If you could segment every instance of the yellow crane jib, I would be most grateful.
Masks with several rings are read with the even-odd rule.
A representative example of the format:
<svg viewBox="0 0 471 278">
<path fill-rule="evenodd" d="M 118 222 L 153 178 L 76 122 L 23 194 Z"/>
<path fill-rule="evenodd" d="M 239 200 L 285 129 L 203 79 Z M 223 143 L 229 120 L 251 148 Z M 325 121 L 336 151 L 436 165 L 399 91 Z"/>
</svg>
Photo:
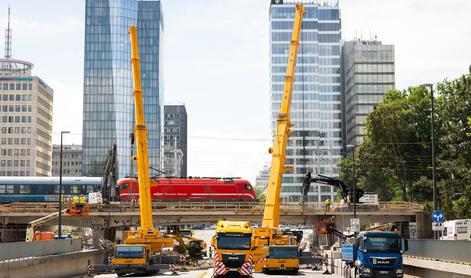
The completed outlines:
<svg viewBox="0 0 471 278">
<path fill-rule="evenodd" d="M 136 157 L 139 181 L 140 207 L 140 215 L 141 231 L 144 231 L 148 233 L 153 233 L 152 209 L 150 183 L 151 185 L 148 164 L 147 130 L 144 115 L 143 95 L 141 83 L 140 68 L 140 62 L 138 48 L 137 27 L 132 25 L 129 29 L 129 33 L 131 42 L 131 60 L 133 76 L 133 84 L 134 90 L 133 92 L 135 108 L 135 117 L 136 125 L 134 131 L 136 142 L 137 155 Z"/>
<path fill-rule="evenodd" d="M 280 199 L 282 176 L 284 172 L 292 170 L 292 166 L 286 166 L 286 148 L 291 131 L 290 112 L 295 76 L 296 63 L 304 8 L 302 4 L 295 5 L 295 15 L 285 78 L 280 110 L 276 119 L 276 132 L 274 135 L 273 146 L 269 150 L 272 156 L 270 171 L 267 189 L 267 195 L 264 208 L 264 212 L 261 227 L 253 229 L 252 236 L 252 240 L 254 248 L 252 252 L 254 260 L 254 272 L 268 272 L 274 270 L 283 270 L 293 273 L 297 272 L 299 268 L 299 261 L 298 252 L 299 242 L 293 241 L 293 236 L 285 234 L 279 230 L 280 216 Z"/>
<path fill-rule="evenodd" d="M 265 210 L 262 223 L 262 227 L 278 227 L 279 223 L 279 213 L 282 173 L 290 168 L 285 166 L 287 142 L 290 134 L 290 127 L 291 125 L 289 116 L 290 112 L 292 95 L 295 78 L 295 72 L 299 41 L 302 22 L 302 18 L 304 11 L 304 5 L 298 4 L 295 9 L 295 16 L 291 40 L 282 99 L 280 111 L 277 117 L 277 125 L 274 144 L 271 149 L 272 159 L 270 171 Z"/>
</svg>

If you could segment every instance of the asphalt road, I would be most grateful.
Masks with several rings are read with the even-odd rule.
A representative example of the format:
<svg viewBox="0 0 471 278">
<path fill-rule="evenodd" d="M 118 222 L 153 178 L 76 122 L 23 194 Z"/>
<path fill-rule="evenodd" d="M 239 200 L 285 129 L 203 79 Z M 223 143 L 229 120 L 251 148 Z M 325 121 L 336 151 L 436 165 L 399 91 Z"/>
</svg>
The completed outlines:
<svg viewBox="0 0 471 278">
<path fill-rule="evenodd" d="M 296 275 L 268 275 L 261 273 L 254 273 L 253 278 L 269 277 L 272 278 L 302 278 L 300 277 L 309 278 L 319 278 L 323 277 L 338 278 L 342 277 L 338 275 L 323 275 L 321 271 L 302 270 Z M 200 271 L 181 272 L 177 275 L 173 275 L 169 272 L 158 274 L 152 277 L 168 277 L 191 278 L 210 278 L 213 270 L 198 270 Z M 105 275 L 99 275 L 94 277 L 101 278 L 105 278 L 118 277 L 114 274 L 107 274 Z M 129 276 L 132 277 L 144 277 L 144 276 Z M 145 276 L 146 277 L 150 276 Z"/>
</svg>

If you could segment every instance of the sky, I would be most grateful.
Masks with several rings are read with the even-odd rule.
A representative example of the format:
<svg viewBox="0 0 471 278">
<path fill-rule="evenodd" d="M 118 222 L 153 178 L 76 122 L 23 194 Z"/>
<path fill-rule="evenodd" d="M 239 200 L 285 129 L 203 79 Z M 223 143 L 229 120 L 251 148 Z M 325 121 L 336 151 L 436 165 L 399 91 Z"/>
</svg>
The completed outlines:
<svg viewBox="0 0 471 278">
<path fill-rule="evenodd" d="M 188 115 L 188 171 L 191 176 L 237 176 L 245 178 L 253 182 L 258 172 L 271 157 L 267 154 L 271 136 L 269 110 L 269 0 L 162 0 L 164 16 L 164 98 L 166 103 L 185 103 Z M 439 82 L 447 78 L 452 79 L 466 72 L 471 62 L 471 16 L 471 0 L 340 0 L 342 23 L 342 38 L 347 41 L 356 37 L 367 39 L 375 36 L 384 43 L 395 45 L 396 68 L 396 88 L 403 89 L 418 84 Z M 24 0 L 1 0 L 0 5 L 0 29 L 6 29 L 8 1 L 12 7 L 13 58 L 29 61 L 35 64 L 33 73 L 47 82 L 54 90 L 53 142 L 60 143 L 60 130 L 72 131 L 64 139 L 64 143 L 81 144 L 82 114 L 85 0 L 50 0 L 46 1 Z M 3 53 L 3 40 L 0 48 Z"/>
</svg>

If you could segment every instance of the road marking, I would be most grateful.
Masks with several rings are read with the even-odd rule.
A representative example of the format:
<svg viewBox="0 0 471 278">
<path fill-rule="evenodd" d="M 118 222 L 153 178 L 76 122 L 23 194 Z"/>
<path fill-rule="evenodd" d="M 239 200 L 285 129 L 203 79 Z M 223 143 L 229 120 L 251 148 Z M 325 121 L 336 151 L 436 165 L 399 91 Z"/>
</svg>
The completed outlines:
<svg viewBox="0 0 471 278">
<path fill-rule="evenodd" d="M 198 278 L 210 278 L 211 276 L 208 272 L 210 271 L 207 270 L 201 274 Z"/>
</svg>

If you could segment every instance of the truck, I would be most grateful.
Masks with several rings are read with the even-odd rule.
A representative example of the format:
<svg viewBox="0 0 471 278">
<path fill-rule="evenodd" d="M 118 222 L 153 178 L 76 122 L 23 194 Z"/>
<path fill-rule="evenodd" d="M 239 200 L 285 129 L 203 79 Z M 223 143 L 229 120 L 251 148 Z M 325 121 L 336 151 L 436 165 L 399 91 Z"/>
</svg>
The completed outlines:
<svg viewBox="0 0 471 278">
<path fill-rule="evenodd" d="M 341 258 L 346 264 L 349 269 L 348 272 L 350 275 L 350 269 L 355 268 L 356 276 L 362 278 L 398 278 L 404 276 L 403 265 L 403 253 L 408 250 L 408 241 L 402 237 L 399 232 L 383 231 L 374 231 L 361 231 L 355 239 L 353 243 L 343 243 L 341 246 Z"/>
<path fill-rule="evenodd" d="M 253 265 L 251 251 L 252 246 L 251 241 L 252 235 L 251 222 L 247 221 L 218 221 L 216 225 L 215 235 L 212 237 L 211 244 L 211 248 L 214 250 L 213 253 L 214 270 L 213 277 L 228 277 L 236 275 L 236 276 L 251 277 Z"/>
<path fill-rule="evenodd" d="M 443 232 L 443 236 L 440 238 L 443 240 L 466 240 L 470 241 L 471 239 L 471 219 L 458 219 L 460 220 L 455 220 L 445 221 L 443 224 L 444 228 Z"/>
</svg>

